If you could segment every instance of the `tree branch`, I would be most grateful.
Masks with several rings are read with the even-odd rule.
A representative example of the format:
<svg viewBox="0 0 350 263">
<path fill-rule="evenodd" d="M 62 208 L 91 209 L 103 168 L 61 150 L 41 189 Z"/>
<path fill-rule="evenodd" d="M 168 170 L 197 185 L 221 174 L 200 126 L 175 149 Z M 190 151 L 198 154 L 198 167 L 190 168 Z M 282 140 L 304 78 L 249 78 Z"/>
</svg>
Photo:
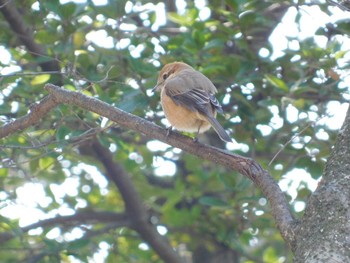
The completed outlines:
<svg viewBox="0 0 350 263">
<path fill-rule="evenodd" d="M 140 223 L 140 222 L 144 223 L 144 221 L 148 219 L 148 216 L 146 210 L 138 193 L 134 187 L 131 179 L 126 172 L 123 167 L 116 162 L 114 162 L 111 153 L 104 148 L 96 139 L 91 145 L 93 150 L 96 154 L 96 158 L 101 161 L 105 168 L 108 176 L 115 184 L 118 188 L 123 199 L 125 203 L 127 213 L 128 213 L 131 220 L 136 224 Z"/>
<path fill-rule="evenodd" d="M 71 225 L 76 223 L 81 224 L 104 223 L 111 222 L 118 223 L 119 227 L 129 226 L 130 224 L 127 214 L 123 213 L 102 212 L 88 211 L 79 211 L 73 215 L 67 216 L 58 216 L 54 218 L 47 219 L 39 221 L 36 223 L 20 228 L 23 234 L 31 230 L 39 227 L 43 227 L 56 226 L 57 224 L 64 225 Z M 17 236 L 19 233 L 10 232 L 0 233 L 0 244 L 5 242 Z"/>
<path fill-rule="evenodd" d="M 297 233 L 297 245 L 294 252 L 295 258 L 294 263 L 315 262 L 350 262 L 350 242 L 349 238 L 350 228 L 350 187 L 349 189 L 350 176 L 350 107 L 348 107 L 347 114 L 341 129 L 340 129 L 333 149 L 327 161 L 323 176 L 316 190 L 310 197 L 301 222 L 301 226 Z"/>
<path fill-rule="evenodd" d="M 38 57 L 39 56 L 43 56 L 49 58 L 49 60 L 44 62 L 39 63 L 42 69 L 46 71 L 60 71 L 60 68 L 58 62 L 48 57 L 47 53 L 44 47 L 39 44 L 34 40 L 33 33 L 31 29 L 28 25 L 22 18 L 23 17 L 18 11 L 15 5 L 15 1 L 5 0 L 0 0 L 0 10 L 4 17 L 7 21 L 12 30 L 12 31 L 16 33 L 19 39 L 34 56 Z"/>
<path fill-rule="evenodd" d="M 173 132 L 168 137 L 166 130 L 137 116 L 131 114 L 93 98 L 80 93 L 66 90 L 51 84 L 46 84 L 45 89 L 51 94 L 49 95 L 53 108 L 53 104 L 63 103 L 77 106 L 96 113 L 109 119 L 117 123 L 122 126 L 144 134 L 149 137 L 161 141 L 204 159 L 220 164 L 228 168 L 238 172 L 252 180 L 255 185 L 260 189 L 270 202 L 272 214 L 283 238 L 294 249 L 296 223 L 289 209 L 283 193 L 277 184 L 267 171 L 263 169 L 257 162 L 252 159 L 230 153 L 230 152 L 196 142 L 193 142 L 192 138 Z M 17 124 L 23 118 L 28 117 L 32 112 L 27 115 L 7 125 L 0 129 L 0 138 L 16 131 L 13 127 L 20 127 L 23 129 L 25 125 Z M 42 118 L 48 111 L 40 111 Z M 2 132 L 3 128 L 6 132 Z M 38 106 L 40 109 L 40 102 Z"/>
<path fill-rule="evenodd" d="M 159 234 L 154 226 L 150 222 L 150 214 L 149 214 L 133 184 L 131 179 L 123 167 L 113 160 L 113 157 L 109 150 L 105 148 L 95 139 L 90 146 L 94 152 L 94 156 L 105 166 L 106 173 L 118 188 L 121 195 L 124 201 L 131 228 L 135 229 L 140 235 L 156 252 L 165 262 L 176 263 L 182 262 L 179 256 L 172 248 L 167 239 Z"/>
<path fill-rule="evenodd" d="M 21 117 L 16 120 L 2 126 L 0 130 L 0 138 L 3 138 L 9 135 L 14 132 L 23 130 L 28 127 L 35 124 L 51 110 L 59 104 L 59 102 L 56 102 L 54 97 L 55 96 L 49 95 L 40 100 L 38 104 L 34 103 L 30 106 L 30 112 L 26 115 Z"/>
</svg>

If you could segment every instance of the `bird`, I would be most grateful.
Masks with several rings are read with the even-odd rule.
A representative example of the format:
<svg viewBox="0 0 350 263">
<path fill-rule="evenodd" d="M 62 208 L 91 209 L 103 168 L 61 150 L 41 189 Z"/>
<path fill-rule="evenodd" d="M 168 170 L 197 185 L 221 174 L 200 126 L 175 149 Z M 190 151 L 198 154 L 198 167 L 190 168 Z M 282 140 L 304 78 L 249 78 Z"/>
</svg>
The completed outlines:
<svg viewBox="0 0 350 263">
<path fill-rule="evenodd" d="M 231 142 L 233 141 L 216 119 L 217 113 L 223 113 L 222 107 L 215 96 L 217 90 L 213 83 L 203 74 L 184 62 L 173 62 L 165 65 L 161 70 L 158 77 L 156 86 L 151 90 L 160 92 L 161 103 L 165 116 L 171 125 L 168 131 L 168 135 L 173 127 L 178 130 L 192 133 L 196 132 L 196 136 L 193 140 L 198 141 L 198 135 L 207 131 L 212 126 L 220 138 L 220 139 L 226 142 Z"/>
</svg>

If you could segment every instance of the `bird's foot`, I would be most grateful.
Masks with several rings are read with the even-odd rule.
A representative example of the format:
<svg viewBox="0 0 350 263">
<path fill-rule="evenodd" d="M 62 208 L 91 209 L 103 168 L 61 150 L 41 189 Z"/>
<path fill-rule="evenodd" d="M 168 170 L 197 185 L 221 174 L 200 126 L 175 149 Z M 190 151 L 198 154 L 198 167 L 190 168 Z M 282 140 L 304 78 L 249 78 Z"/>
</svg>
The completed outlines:
<svg viewBox="0 0 350 263">
<path fill-rule="evenodd" d="M 166 128 L 167 131 L 166 136 L 168 137 L 169 136 L 171 132 L 173 127 L 172 126 L 168 126 L 170 127 Z"/>
</svg>

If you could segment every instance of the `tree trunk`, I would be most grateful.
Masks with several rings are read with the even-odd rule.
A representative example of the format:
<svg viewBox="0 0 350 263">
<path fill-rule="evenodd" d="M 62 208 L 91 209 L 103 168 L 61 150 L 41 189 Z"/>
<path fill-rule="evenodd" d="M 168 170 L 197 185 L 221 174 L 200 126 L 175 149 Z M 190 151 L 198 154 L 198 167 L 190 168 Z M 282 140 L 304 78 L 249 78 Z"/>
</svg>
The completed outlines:
<svg viewBox="0 0 350 263">
<path fill-rule="evenodd" d="M 324 262 L 350 262 L 350 107 L 343 125 L 340 131 L 335 145 L 331 154 L 327 162 L 323 177 L 317 189 L 310 198 L 297 235 L 295 255 L 295 262 L 299 263 Z"/>
</svg>

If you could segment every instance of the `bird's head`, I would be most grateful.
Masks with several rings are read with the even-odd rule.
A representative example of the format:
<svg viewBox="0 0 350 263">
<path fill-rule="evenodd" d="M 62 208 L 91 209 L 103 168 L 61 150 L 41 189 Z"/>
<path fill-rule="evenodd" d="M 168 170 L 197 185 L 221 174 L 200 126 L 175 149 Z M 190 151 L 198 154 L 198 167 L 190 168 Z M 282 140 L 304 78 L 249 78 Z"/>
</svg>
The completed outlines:
<svg viewBox="0 0 350 263">
<path fill-rule="evenodd" d="M 178 74 L 181 70 L 186 69 L 193 69 L 192 67 L 185 63 L 181 62 L 174 62 L 172 63 L 166 64 L 161 70 L 159 74 L 156 86 L 152 89 L 153 93 L 155 91 L 159 91 L 163 88 L 166 81 L 172 78 Z"/>
</svg>

